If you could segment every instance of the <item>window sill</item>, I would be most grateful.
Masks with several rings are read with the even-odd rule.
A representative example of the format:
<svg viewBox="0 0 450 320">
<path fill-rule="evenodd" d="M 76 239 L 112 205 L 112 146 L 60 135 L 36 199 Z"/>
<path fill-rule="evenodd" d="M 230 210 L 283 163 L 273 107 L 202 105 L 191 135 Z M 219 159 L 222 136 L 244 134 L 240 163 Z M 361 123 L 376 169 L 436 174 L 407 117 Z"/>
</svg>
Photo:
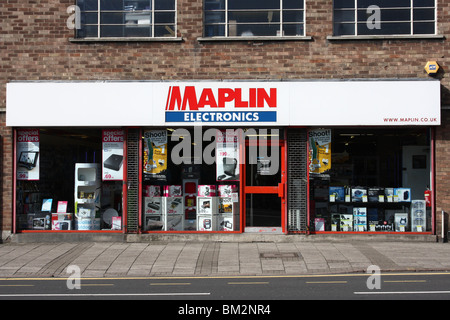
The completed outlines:
<svg viewBox="0 0 450 320">
<path fill-rule="evenodd" d="M 446 37 L 443 35 L 374 35 L 372 36 L 327 36 L 327 40 L 337 41 L 348 40 L 400 40 L 404 39 L 419 40 L 424 39 L 422 40 L 443 39 Z"/>
<path fill-rule="evenodd" d="M 106 37 L 104 38 L 69 38 L 69 41 L 73 43 L 94 42 L 179 42 L 183 40 L 181 37 L 157 37 L 153 38 L 147 37 Z"/>
<path fill-rule="evenodd" d="M 313 37 L 309 36 L 283 36 L 285 37 L 277 36 L 240 36 L 226 37 L 223 36 L 219 37 L 200 37 L 196 39 L 201 42 L 213 41 L 211 42 L 218 41 L 311 41 Z"/>
</svg>

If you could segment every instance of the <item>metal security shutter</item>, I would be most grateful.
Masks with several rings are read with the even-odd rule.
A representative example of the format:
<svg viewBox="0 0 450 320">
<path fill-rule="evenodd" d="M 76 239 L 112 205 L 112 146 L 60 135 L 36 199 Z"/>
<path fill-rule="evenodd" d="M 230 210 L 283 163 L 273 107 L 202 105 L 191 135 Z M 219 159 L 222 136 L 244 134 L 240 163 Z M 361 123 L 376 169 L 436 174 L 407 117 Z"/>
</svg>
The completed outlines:
<svg viewBox="0 0 450 320">
<path fill-rule="evenodd" d="M 127 198 L 127 229 L 128 233 L 137 233 L 139 225 L 139 155 L 139 145 L 140 141 L 139 136 L 139 129 L 129 129 L 127 135 Z"/>
<path fill-rule="evenodd" d="M 308 157 L 307 152 L 307 134 L 306 129 L 289 129 L 287 132 L 288 174 L 287 178 L 288 188 L 288 232 L 307 232 L 307 189 L 308 185 L 307 180 L 307 161 Z"/>
</svg>

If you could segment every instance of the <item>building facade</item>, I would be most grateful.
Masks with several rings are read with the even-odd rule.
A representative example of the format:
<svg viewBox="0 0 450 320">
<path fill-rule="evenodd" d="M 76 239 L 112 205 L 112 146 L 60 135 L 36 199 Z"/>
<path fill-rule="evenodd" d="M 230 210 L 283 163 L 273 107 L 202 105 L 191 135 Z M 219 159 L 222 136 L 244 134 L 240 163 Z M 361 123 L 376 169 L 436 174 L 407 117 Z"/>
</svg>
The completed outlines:
<svg viewBox="0 0 450 320">
<path fill-rule="evenodd" d="M 446 0 L 350 0 L 321 1 L 275 0 L 253 1 L 211 0 L 40 0 L 30 3 L 8 0 L 0 7 L 2 40 L 1 71 L 2 201 L 0 223 L 3 239 L 12 234 L 53 233 L 117 233 L 121 234 L 186 233 L 370 234 L 445 236 L 448 226 L 448 157 L 449 81 L 446 74 L 450 3 Z"/>
</svg>

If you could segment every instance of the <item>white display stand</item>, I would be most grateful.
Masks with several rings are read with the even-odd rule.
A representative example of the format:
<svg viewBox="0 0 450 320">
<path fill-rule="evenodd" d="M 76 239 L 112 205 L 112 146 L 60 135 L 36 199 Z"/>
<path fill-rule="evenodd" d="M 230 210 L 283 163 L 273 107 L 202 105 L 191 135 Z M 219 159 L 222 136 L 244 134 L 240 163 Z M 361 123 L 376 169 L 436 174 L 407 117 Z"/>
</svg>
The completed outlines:
<svg viewBox="0 0 450 320">
<path fill-rule="evenodd" d="M 99 219 L 95 219 L 95 217 L 97 208 L 100 207 L 100 189 L 101 187 L 100 164 L 92 163 L 75 163 L 75 219 L 76 217 L 75 225 L 77 230 L 100 230 Z"/>
<path fill-rule="evenodd" d="M 165 231 L 180 231 L 184 230 L 184 212 L 183 197 L 179 196 L 174 197 L 161 197 L 161 206 L 162 220 L 164 227 L 163 227 Z"/>
<path fill-rule="evenodd" d="M 197 197 L 197 231 L 218 231 L 218 197 Z"/>
<path fill-rule="evenodd" d="M 414 232 L 422 232 L 426 231 L 426 201 L 424 200 L 412 200 L 411 205 L 411 231 Z"/>
<path fill-rule="evenodd" d="M 218 197 L 218 217 L 217 221 L 218 231 L 235 231 L 239 230 L 239 202 L 234 202 L 232 196 L 228 197 Z"/>
</svg>

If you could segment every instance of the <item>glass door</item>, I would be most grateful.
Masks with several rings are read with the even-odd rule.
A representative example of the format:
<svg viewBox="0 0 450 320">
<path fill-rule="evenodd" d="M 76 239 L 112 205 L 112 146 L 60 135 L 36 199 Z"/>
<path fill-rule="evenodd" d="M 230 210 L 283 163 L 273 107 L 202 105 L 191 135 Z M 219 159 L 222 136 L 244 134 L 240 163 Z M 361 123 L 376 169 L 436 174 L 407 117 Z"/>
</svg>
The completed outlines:
<svg viewBox="0 0 450 320">
<path fill-rule="evenodd" d="M 246 140 L 245 147 L 244 183 L 245 209 L 245 232 L 260 232 L 283 233 L 285 230 L 285 188 L 286 184 L 285 163 L 285 141 L 276 134 L 258 134 L 257 139 L 252 139 Z"/>
</svg>

